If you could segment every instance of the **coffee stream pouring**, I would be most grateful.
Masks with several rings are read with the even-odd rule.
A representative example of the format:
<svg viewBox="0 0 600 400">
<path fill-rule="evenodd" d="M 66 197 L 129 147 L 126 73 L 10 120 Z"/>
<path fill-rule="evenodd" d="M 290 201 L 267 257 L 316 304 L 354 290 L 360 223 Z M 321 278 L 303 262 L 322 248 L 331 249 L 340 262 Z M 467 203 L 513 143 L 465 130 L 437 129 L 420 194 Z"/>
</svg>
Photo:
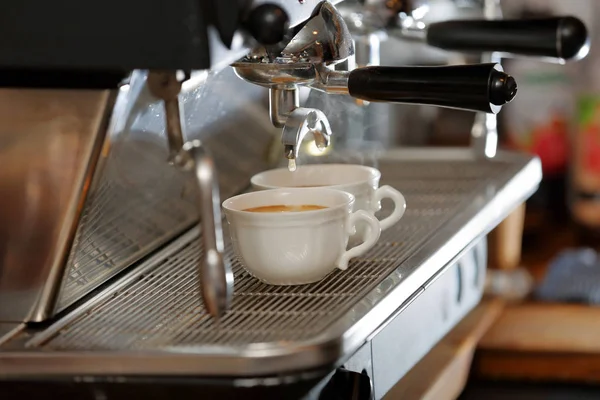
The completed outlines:
<svg viewBox="0 0 600 400">
<path fill-rule="evenodd" d="M 470 65 L 434 67 L 371 67 L 359 68 L 349 71 L 335 69 L 336 65 L 354 55 L 354 44 L 346 23 L 336 8 L 328 2 L 322 2 L 316 9 L 312 16 L 292 37 L 277 44 L 256 49 L 253 53 L 232 65 L 237 75 L 248 82 L 267 87 L 270 92 L 270 118 L 275 127 L 283 127 L 282 140 L 285 155 L 293 169 L 303 139 L 309 132 L 314 135 L 317 147 L 326 148 L 332 133 L 326 117 L 321 110 L 299 107 L 298 86 L 302 85 L 331 94 L 346 94 L 355 98 L 369 101 L 414 104 L 424 104 L 490 113 L 496 113 L 516 96 L 517 86 L 514 78 L 504 73 L 499 65 L 493 63 Z"/>
</svg>

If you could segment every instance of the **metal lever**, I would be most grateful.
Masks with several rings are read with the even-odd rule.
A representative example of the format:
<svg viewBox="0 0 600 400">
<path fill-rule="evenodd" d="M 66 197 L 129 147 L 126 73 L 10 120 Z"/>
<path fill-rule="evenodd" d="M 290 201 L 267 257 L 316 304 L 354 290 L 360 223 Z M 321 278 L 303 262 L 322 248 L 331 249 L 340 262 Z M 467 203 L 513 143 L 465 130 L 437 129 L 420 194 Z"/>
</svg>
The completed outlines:
<svg viewBox="0 0 600 400">
<path fill-rule="evenodd" d="M 180 153 L 184 143 L 184 136 L 182 130 L 181 119 L 181 113 L 178 96 L 181 89 L 182 82 L 187 79 L 184 73 L 178 80 L 177 71 L 150 71 L 147 78 L 147 84 L 150 91 L 154 96 L 163 100 L 166 118 L 166 131 L 169 149 L 169 155 L 168 162 L 174 165 L 185 165 L 190 159 L 185 160 L 179 159 L 180 156 L 186 157 L 186 153 Z"/>
<path fill-rule="evenodd" d="M 201 214 L 202 238 L 204 250 L 204 257 L 199 266 L 199 271 L 201 294 L 205 305 L 210 314 L 215 317 L 221 316 L 229 307 L 232 300 L 234 279 L 230 263 L 224 256 L 224 244 L 221 221 L 221 204 L 216 169 L 213 159 L 206 149 L 198 139 L 184 144 L 181 151 L 186 157 L 190 157 L 191 161 L 183 170 L 193 170 L 197 181 L 199 200 L 199 209 Z"/>
<path fill-rule="evenodd" d="M 198 140 L 185 143 L 181 123 L 182 117 L 179 102 L 179 94 L 185 75 L 179 77 L 177 71 L 150 71 L 147 80 L 148 88 L 154 96 L 163 100 L 166 114 L 166 129 L 169 148 L 169 162 L 184 171 L 193 171 L 196 177 L 199 200 L 199 212 L 201 216 L 204 255 L 199 266 L 199 275 L 202 299 L 208 312 L 215 317 L 220 317 L 230 306 L 233 290 L 233 275 L 230 264 L 223 255 L 224 251 L 224 245 L 221 222 L 220 200 L 216 169 L 211 156 Z"/>
</svg>

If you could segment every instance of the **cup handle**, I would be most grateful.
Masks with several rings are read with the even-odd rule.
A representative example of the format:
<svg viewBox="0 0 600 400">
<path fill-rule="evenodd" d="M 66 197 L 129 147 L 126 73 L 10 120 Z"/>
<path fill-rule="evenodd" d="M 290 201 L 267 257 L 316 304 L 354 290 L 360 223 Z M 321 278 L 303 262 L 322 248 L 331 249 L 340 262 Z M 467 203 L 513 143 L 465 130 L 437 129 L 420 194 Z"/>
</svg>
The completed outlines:
<svg viewBox="0 0 600 400">
<path fill-rule="evenodd" d="M 374 204 L 373 212 L 379 211 L 380 207 L 380 203 L 382 199 L 387 198 L 391 199 L 394 203 L 394 209 L 392 214 L 380 221 L 381 230 L 387 229 L 399 221 L 404 215 L 406 208 L 406 201 L 401 192 L 388 185 L 380 186 L 375 192 L 371 204 Z"/>
<path fill-rule="evenodd" d="M 349 259 L 362 255 L 373 247 L 379 239 L 381 232 L 380 222 L 373 214 L 363 210 L 359 210 L 352 213 L 348 216 L 347 233 L 348 237 L 356 233 L 356 225 L 360 220 L 364 221 L 368 224 L 369 228 L 363 238 L 363 243 L 344 252 L 337 261 L 337 267 L 342 270 L 347 270 Z"/>
</svg>

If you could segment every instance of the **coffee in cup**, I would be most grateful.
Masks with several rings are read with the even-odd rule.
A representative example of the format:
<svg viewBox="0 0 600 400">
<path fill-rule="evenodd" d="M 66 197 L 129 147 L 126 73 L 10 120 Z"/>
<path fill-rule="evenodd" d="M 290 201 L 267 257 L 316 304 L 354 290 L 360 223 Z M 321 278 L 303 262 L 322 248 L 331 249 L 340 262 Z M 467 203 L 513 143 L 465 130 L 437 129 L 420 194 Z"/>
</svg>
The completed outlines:
<svg viewBox="0 0 600 400">
<path fill-rule="evenodd" d="M 336 268 L 346 270 L 349 259 L 362 255 L 375 245 L 381 234 L 380 224 L 373 214 L 364 210 L 352 211 L 355 201 L 354 196 L 346 192 L 327 188 L 287 188 L 253 192 L 235 196 L 223 202 L 223 207 L 227 220 L 234 250 L 246 270 L 255 277 L 267 283 L 277 285 L 294 285 L 311 283 L 322 279 Z M 347 250 L 349 239 L 359 221 L 365 222 L 369 228 L 362 243 Z M 317 209 L 306 209 L 305 206 L 317 206 Z M 269 211 L 251 211 L 260 209 Z"/>
<path fill-rule="evenodd" d="M 255 207 L 249 208 L 242 211 L 251 212 L 274 213 L 289 212 L 293 212 L 312 211 L 326 208 L 325 206 L 313 205 L 308 205 L 305 204 L 301 205 L 271 205 Z"/>
</svg>

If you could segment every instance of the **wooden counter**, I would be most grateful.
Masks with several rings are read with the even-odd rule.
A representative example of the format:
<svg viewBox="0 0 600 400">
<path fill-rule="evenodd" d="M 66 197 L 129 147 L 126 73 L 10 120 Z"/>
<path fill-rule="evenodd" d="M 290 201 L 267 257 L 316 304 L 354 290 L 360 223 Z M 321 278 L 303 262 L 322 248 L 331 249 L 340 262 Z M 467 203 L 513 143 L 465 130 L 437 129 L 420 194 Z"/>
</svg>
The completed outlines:
<svg viewBox="0 0 600 400">
<path fill-rule="evenodd" d="M 480 378 L 540 380 L 583 382 L 600 382 L 600 308 L 581 304 L 544 303 L 529 301 L 524 303 L 505 307 L 500 316 L 483 336 L 478 345 L 473 365 L 473 373 Z M 575 235 L 572 228 L 558 230 L 549 228 L 547 236 L 540 241 L 545 245 L 523 250 L 522 264 L 531 272 L 537 282 L 542 279 L 549 261 L 563 249 L 576 246 Z"/>
</svg>

